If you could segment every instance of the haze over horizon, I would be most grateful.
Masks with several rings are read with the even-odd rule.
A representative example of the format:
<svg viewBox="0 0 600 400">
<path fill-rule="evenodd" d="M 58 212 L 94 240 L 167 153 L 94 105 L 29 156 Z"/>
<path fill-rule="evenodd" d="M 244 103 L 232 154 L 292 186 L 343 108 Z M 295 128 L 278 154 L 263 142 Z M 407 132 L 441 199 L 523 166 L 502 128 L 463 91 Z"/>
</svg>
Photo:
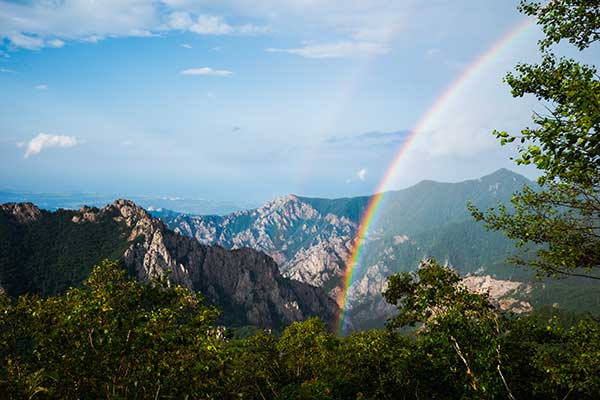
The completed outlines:
<svg viewBox="0 0 600 400">
<path fill-rule="evenodd" d="M 51 1 L 12 2 L 0 0 L 0 176 L 1 188 L 54 193 L 63 191 L 165 195 L 260 203 L 286 193 L 329 198 L 372 194 L 409 135 L 449 86 L 453 88 L 405 154 L 390 184 L 392 189 L 404 188 L 424 179 L 455 182 L 479 177 L 505 167 L 532 178 L 536 171 L 516 167 L 509 157 L 515 149 L 501 148 L 490 132 L 494 129 L 518 130 L 527 125 L 533 111 L 544 107 L 530 99 L 513 99 L 501 79 L 517 62 L 536 60 L 537 27 L 531 26 L 477 68 L 469 67 L 525 19 L 516 9 L 518 1 L 436 2 L 435 7 L 411 0 L 399 2 L 370 0 L 352 3 L 336 1 L 323 5 L 313 1 L 231 0 L 221 2 L 182 0 L 101 2 Z M 461 75 L 466 77 L 459 86 L 451 86 Z"/>
</svg>

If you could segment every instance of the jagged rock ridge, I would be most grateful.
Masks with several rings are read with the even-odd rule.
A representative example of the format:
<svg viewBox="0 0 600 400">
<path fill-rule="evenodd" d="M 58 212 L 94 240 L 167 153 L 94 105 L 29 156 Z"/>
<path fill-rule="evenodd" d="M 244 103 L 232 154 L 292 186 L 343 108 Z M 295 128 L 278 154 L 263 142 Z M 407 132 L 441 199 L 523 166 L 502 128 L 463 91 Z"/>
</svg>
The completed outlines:
<svg viewBox="0 0 600 400">
<path fill-rule="evenodd" d="M 328 289 L 332 298 L 337 298 L 339 287 L 352 246 L 358 223 L 345 216 L 339 216 L 332 213 L 324 214 L 300 197 L 293 195 L 288 195 L 274 200 L 257 209 L 236 212 L 226 216 L 190 216 L 183 214 L 155 214 L 164 219 L 169 226 L 176 231 L 195 238 L 200 242 L 206 244 L 214 244 L 233 249 L 249 247 L 262 251 L 270 255 L 279 265 L 283 274 L 287 277 Z"/>
<path fill-rule="evenodd" d="M 167 270 L 171 270 L 170 278 L 172 282 L 203 293 L 208 300 L 224 310 L 226 321 L 237 324 L 251 324 L 267 328 L 279 328 L 292 322 L 305 319 L 311 316 L 318 316 L 332 324 L 337 314 L 337 307 L 322 289 L 283 277 L 274 261 L 264 253 L 247 248 L 230 251 L 218 246 L 203 245 L 194 239 L 179 234 L 168 229 L 163 222 L 153 217 L 144 210 L 128 200 L 118 200 L 112 204 L 101 209 L 85 207 L 78 211 L 60 211 L 68 214 L 71 223 L 80 229 L 109 221 L 123 226 L 125 248 L 122 258 L 127 268 L 144 281 L 163 275 Z M 2 223 L 35 224 L 37 218 L 52 218 L 52 213 L 41 211 L 31 204 L 13 204 L 1 205 Z"/>
</svg>

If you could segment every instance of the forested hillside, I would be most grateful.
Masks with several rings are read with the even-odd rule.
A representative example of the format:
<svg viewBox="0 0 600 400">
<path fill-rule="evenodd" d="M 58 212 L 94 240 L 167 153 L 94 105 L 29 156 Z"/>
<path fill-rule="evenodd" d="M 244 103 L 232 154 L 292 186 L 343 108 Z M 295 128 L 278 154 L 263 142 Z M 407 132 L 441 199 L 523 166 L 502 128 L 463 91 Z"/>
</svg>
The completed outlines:
<svg viewBox="0 0 600 400">
<path fill-rule="evenodd" d="M 118 200 L 102 209 L 85 207 L 76 211 L 59 210 L 55 212 L 42 211 L 30 203 L 8 203 L 0 206 L 0 285 L 8 295 L 15 297 L 26 294 L 51 295 L 64 293 L 68 288 L 80 286 L 89 275 L 93 265 L 108 257 L 118 261 L 122 268 L 139 281 L 148 282 L 169 272 L 169 281 L 195 291 L 202 292 L 210 304 L 218 305 L 225 313 L 220 322 L 232 326 L 250 325 L 271 329 L 281 329 L 292 322 L 318 316 L 329 325 L 333 325 L 337 311 L 335 303 L 321 289 L 283 277 L 272 259 L 263 253 L 248 249 L 226 250 L 220 247 L 202 245 L 194 239 L 182 236 L 166 228 L 162 222 L 151 217 L 147 212 L 130 201 Z"/>
</svg>

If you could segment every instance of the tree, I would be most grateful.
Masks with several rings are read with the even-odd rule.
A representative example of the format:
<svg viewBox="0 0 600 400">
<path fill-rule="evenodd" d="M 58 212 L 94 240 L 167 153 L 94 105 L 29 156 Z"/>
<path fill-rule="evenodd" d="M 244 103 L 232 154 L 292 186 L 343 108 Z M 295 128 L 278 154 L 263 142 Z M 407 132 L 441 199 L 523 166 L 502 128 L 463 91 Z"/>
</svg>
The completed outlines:
<svg viewBox="0 0 600 400">
<path fill-rule="evenodd" d="M 5 297 L 0 300 L 0 390 L 14 398 L 30 397 L 35 394 L 45 398 L 163 398 L 166 394 L 175 398 L 198 398 L 217 397 L 221 386 L 219 375 L 224 363 L 220 349 L 224 342 L 210 333 L 219 314 L 214 308 L 204 305 L 202 297 L 181 287 L 169 287 L 166 277 L 150 284 L 128 280 L 123 269 L 116 263 L 105 261 L 94 269 L 82 288 L 71 288 L 66 294 L 47 298 L 23 296 L 12 303 Z"/>
<path fill-rule="evenodd" d="M 538 273 L 555 277 L 572 275 L 600 279 L 600 83 L 596 68 L 564 57 L 560 58 L 552 53 L 552 45 L 566 40 L 583 51 L 600 39 L 600 3 L 594 0 L 551 0 L 545 4 L 523 0 L 519 9 L 526 14 L 536 17 L 546 36 L 538 43 L 543 56 L 540 64 L 517 64 L 515 73 L 508 73 L 505 80 L 511 88 L 514 98 L 533 94 L 546 108 L 546 113 L 533 113 L 533 127 L 527 127 L 518 134 L 494 131 L 501 144 L 517 142 L 519 155 L 515 160 L 517 164 L 533 165 L 540 170 L 539 189 L 526 187 L 514 195 L 510 209 L 504 205 L 482 212 L 470 204 L 470 211 L 477 220 L 484 221 L 489 229 L 503 231 L 526 251 L 510 260 L 515 264 L 533 267 Z"/>
<path fill-rule="evenodd" d="M 389 320 L 388 328 L 393 330 L 409 326 L 417 326 L 416 359 L 420 361 L 418 380 L 424 383 L 422 397 L 433 397 L 444 392 L 448 398 L 514 398 L 502 370 L 503 361 L 501 320 L 487 295 L 472 292 L 460 284 L 460 277 L 454 270 L 440 265 L 433 259 L 425 259 L 416 272 L 392 275 L 389 279 L 387 288 L 384 294 L 386 301 L 398 308 L 398 314 Z"/>
</svg>

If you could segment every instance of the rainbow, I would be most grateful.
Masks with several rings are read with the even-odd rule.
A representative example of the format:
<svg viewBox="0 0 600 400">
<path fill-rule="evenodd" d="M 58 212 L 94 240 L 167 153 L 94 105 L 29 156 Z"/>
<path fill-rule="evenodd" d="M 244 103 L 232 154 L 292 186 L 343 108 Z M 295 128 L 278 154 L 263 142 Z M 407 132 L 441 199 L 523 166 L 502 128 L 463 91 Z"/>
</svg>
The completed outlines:
<svg viewBox="0 0 600 400">
<path fill-rule="evenodd" d="M 449 85 L 442 94 L 438 96 L 433 104 L 420 119 L 413 130 L 408 134 L 400 149 L 388 168 L 376 189 L 375 193 L 370 199 L 366 209 L 362 215 L 358 231 L 354 241 L 352 250 L 346 263 L 346 267 L 341 289 L 338 299 L 340 310 L 337 323 L 337 334 L 342 336 L 346 323 L 349 289 L 353 283 L 358 263 L 361 257 L 364 242 L 370 226 L 374 220 L 385 193 L 396 174 L 403 158 L 411 147 L 420 133 L 426 131 L 431 122 L 441 111 L 448 102 L 452 95 L 456 93 L 472 75 L 482 68 L 502 52 L 502 50 L 508 48 L 513 41 L 533 25 L 532 19 L 525 19 L 507 32 L 486 51 L 478 56 L 465 70 L 462 74 Z"/>
</svg>

